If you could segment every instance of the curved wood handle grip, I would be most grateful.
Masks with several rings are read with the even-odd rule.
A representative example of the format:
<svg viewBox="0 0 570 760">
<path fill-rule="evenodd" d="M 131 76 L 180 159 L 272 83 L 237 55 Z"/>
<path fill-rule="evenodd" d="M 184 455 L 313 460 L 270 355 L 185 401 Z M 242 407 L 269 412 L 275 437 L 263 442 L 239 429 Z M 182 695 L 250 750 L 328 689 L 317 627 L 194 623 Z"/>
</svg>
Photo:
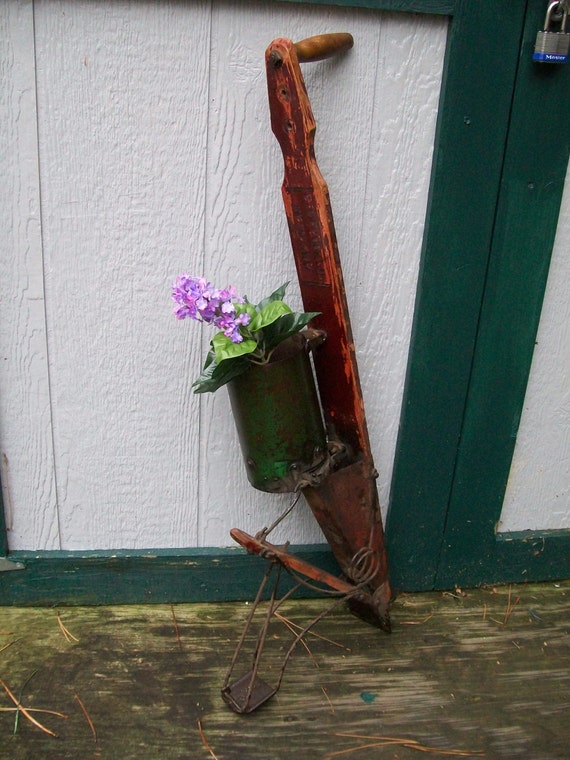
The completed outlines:
<svg viewBox="0 0 570 760">
<path fill-rule="evenodd" d="M 323 60 L 345 51 L 353 47 L 354 41 L 352 35 L 348 33 L 330 33 L 326 34 L 318 35 L 301 40 L 294 45 L 298 58 L 299 62 L 313 62 Z"/>
</svg>

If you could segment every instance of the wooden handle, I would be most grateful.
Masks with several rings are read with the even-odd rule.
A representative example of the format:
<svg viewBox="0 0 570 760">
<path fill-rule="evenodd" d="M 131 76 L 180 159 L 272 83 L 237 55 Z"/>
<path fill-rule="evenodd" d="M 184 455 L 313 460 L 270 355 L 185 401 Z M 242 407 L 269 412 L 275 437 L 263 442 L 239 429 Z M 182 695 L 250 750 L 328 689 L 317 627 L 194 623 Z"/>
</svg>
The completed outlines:
<svg viewBox="0 0 570 760">
<path fill-rule="evenodd" d="M 304 39 L 294 45 L 298 58 L 299 62 L 313 62 L 323 60 L 345 51 L 353 47 L 354 41 L 352 35 L 348 33 L 331 33 L 314 36 Z"/>
</svg>

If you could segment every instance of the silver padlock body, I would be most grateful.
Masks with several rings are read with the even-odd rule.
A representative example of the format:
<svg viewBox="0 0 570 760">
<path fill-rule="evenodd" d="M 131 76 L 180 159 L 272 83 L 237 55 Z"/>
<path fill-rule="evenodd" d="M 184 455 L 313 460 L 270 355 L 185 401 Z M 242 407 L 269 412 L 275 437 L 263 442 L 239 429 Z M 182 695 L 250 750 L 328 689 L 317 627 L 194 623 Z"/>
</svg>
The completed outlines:
<svg viewBox="0 0 570 760">
<path fill-rule="evenodd" d="M 533 59 L 535 61 L 549 63 L 566 63 L 568 60 L 568 55 L 570 47 L 570 33 L 561 32 L 539 31 L 537 34 Z"/>
<path fill-rule="evenodd" d="M 567 59 L 569 54 L 570 46 L 570 33 L 558 33 L 558 48 L 557 50 L 558 54 L 564 55 Z"/>
</svg>

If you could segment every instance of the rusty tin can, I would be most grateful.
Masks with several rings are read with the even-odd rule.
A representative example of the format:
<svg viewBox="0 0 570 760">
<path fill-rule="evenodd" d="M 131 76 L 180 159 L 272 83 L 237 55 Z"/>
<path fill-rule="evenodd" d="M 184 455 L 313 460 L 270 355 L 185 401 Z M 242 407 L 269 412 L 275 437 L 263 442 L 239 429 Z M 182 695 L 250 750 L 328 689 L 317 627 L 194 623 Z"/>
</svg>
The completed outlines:
<svg viewBox="0 0 570 760">
<path fill-rule="evenodd" d="M 294 492 L 306 473 L 319 467 L 327 458 L 326 436 L 307 343 L 303 336 L 299 334 L 288 339 L 278 346 L 269 362 L 263 365 L 252 364 L 248 370 L 228 383 L 230 400 L 249 481 L 257 489 L 268 492 Z"/>
</svg>

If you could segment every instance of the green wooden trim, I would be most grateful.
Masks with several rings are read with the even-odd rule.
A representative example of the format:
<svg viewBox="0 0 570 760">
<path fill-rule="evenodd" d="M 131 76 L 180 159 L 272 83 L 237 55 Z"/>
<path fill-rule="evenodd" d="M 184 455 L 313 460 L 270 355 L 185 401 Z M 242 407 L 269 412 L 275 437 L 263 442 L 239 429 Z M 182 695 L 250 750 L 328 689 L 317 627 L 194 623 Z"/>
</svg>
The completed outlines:
<svg viewBox="0 0 570 760">
<path fill-rule="evenodd" d="M 16 605 L 25 606 L 209 602 L 250 600 L 255 597 L 261 579 L 267 567 L 267 562 L 237 547 L 224 549 L 214 548 L 193 549 L 151 550 L 144 552 L 14 552 L 9 555 L 9 560 L 25 568 L 0 571 L 0 605 Z M 336 575 L 341 572 L 327 544 L 292 546 L 289 551 L 303 559 Z M 313 592 L 304 587 L 295 593 L 299 597 L 315 596 Z M 283 589 L 291 587 L 286 575 L 281 585 Z"/>
<path fill-rule="evenodd" d="M 494 240 L 469 393 L 437 585 L 474 585 L 492 576 L 495 581 L 514 579 L 523 567 L 530 580 L 570 575 L 570 531 L 536 534 L 495 536 L 495 528 L 500 516 L 526 390 L 554 240 L 570 150 L 570 67 L 532 63 L 531 57 L 536 33 L 543 21 L 544 3 L 539 0 L 530 0 L 497 215 Z M 545 540 L 545 549 L 537 552 L 536 547 Z"/>
<path fill-rule="evenodd" d="M 442 565 L 435 583 L 435 588 L 444 589 L 456 586 L 467 588 L 485 584 L 530 582 L 538 579 L 542 581 L 566 579 L 570 577 L 570 532 L 566 530 L 540 532 L 530 531 L 522 531 L 500 534 L 489 537 L 488 532 L 472 546 L 467 546 L 465 540 L 455 543 L 456 548 L 461 546 L 465 552 L 461 557 L 452 557 L 449 552 L 443 552 Z"/>
<path fill-rule="evenodd" d="M 459 4 L 450 26 L 436 138 L 431 186 L 408 369 L 387 522 L 387 546 L 393 586 L 415 591 L 434 587 L 464 413 L 491 242 L 524 19 L 524 3 L 497 0 L 482 3 L 468 0 Z"/>
<path fill-rule="evenodd" d="M 384 11 L 417 13 L 437 15 L 453 15 L 457 6 L 462 0 L 287 0 L 291 2 L 306 4 L 316 4 L 345 6 L 378 10 Z"/>
</svg>

